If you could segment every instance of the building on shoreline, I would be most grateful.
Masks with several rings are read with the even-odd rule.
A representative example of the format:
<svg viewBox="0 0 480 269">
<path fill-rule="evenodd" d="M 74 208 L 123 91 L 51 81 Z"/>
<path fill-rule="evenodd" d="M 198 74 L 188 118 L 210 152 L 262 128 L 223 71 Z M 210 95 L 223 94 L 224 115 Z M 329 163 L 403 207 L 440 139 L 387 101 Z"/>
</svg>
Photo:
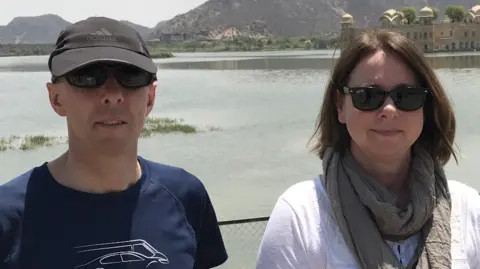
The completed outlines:
<svg viewBox="0 0 480 269">
<path fill-rule="evenodd" d="M 473 51 L 480 50 L 480 5 L 476 5 L 470 9 L 466 15 L 464 22 L 451 22 L 448 17 L 442 21 L 435 21 L 435 16 L 434 12 L 430 7 L 426 6 L 419 11 L 417 15 L 418 22 L 414 24 L 408 24 L 406 19 L 403 13 L 393 9 L 386 10 L 379 18 L 380 24 L 377 28 L 388 29 L 402 34 L 408 38 L 414 41 L 418 48 L 426 53 L 435 52 L 466 51 Z M 355 22 L 353 17 L 349 14 L 344 14 L 341 18 L 340 22 L 341 26 L 340 43 L 340 48 L 345 48 L 349 43 L 354 38 L 364 31 L 372 28 L 361 28 L 355 27 Z"/>
</svg>

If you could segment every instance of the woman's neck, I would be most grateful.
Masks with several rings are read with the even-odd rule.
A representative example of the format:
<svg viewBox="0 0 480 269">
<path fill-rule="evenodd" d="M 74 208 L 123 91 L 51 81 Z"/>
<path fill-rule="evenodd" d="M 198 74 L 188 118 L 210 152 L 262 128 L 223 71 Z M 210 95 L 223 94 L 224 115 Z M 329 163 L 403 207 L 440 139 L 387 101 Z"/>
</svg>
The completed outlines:
<svg viewBox="0 0 480 269">
<path fill-rule="evenodd" d="M 371 152 L 362 150 L 352 142 L 351 152 L 353 157 L 367 173 L 376 179 L 381 184 L 391 191 L 403 197 L 408 191 L 408 177 L 411 158 L 410 150 L 398 155 L 386 157 L 384 156 L 377 156 Z"/>
</svg>

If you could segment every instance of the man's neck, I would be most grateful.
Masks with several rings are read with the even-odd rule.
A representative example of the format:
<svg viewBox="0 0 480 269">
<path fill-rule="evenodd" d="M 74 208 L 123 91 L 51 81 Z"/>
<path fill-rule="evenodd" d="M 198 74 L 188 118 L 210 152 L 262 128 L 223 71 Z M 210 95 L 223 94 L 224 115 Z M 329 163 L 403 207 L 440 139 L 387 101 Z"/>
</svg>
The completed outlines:
<svg viewBox="0 0 480 269">
<path fill-rule="evenodd" d="M 86 154 L 86 152 L 79 152 L 71 149 L 57 159 L 49 163 L 49 168 L 56 181 L 65 186 L 81 191 L 96 193 L 102 193 L 123 191 L 138 181 L 141 176 L 141 168 L 137 158 L 137 154 L 133 153 L 127 155 L 123 154 L 119 156 L 107 156 L 99 154 Z"/>
</svg>

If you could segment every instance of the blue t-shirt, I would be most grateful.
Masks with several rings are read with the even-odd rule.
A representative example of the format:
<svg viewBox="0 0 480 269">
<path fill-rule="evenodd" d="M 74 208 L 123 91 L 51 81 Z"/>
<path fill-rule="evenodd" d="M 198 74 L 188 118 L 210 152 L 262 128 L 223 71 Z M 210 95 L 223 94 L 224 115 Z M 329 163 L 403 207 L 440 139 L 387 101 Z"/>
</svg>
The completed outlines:
<svg viewBox="0 0 480 269">
<path fill-rule="evenodd" d="M 138 182 L 124 191 L 105 194 L 95 194 L 78 191 L 64 186 L 56 182 L 47 167 L 46 163 L 0 186 L 0 269 L 68 269 L 72 268 L 85 269 L 96 268 L 161 269 L 203 269 L 218 266 L 228 259 L 214 209 L 204 186 L 196 177 L 182 169 L 149 161 L 138 157 L 142 170 L 142 177 Z"/>
</svg>

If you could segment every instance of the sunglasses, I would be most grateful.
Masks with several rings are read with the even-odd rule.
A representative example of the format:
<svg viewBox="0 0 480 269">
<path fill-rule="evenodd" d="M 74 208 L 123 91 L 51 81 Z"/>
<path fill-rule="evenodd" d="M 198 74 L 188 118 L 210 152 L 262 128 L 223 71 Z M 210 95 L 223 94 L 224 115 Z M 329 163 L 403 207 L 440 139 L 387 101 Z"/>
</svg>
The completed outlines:
<svg viewBox="0 0 480 269">
<path fill-rule="evenodd" d="M 351 88 L 343 86 L 340 91 L 344 94 L 351 94 L 352 102 L 355 108 L 362 111 L 371 111 L 379 109 L 384 103 L 387 97 L 391 97 L 395 105 L 399 110 L 408 111 L 414 111 L 423 107 L 427 99 L 427 95 L 431 93 L 431 89 L 427 88 L 414 86 L 400 85 L 389 91 L 376 86 L 366 87 L 353 87 Z"/>
<path fill-rule="evenodd" d="M 112 74 L 119 84 L 124 88 L 131 89 L 141 88 L 150 84 L 156 80 L 156 74 L 153 74 L 133 66 L 121 64 L 107 65 L 109 64 L 92 64 L 72 71 L 64 75 L 69 84 L 75 87 L 82 88 L 98 88 L 105 84 L 109 74 Z M 53 77 L 51 82 L 55 83 L 59 77 Z"/>
</svg>

